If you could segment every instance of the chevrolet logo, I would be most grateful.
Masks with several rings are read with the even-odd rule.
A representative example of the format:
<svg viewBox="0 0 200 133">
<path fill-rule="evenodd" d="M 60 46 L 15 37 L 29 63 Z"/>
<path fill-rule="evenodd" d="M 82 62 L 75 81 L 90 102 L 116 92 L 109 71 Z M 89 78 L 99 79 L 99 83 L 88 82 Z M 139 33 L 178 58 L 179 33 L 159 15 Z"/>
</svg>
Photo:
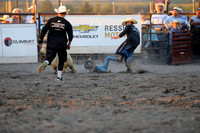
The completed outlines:
<svg viewBox="0 0 200 133">
<path fill-rule="evenodd" d="M 90 31 L 96 31 L 98 28 L 98 26 L 94 26 L 84 25 L 80 25 L 78 26 L 74 26 L 73 29 L 75 31 L 79 31 L 81 33 L 88 33 Z"/>
</svg>

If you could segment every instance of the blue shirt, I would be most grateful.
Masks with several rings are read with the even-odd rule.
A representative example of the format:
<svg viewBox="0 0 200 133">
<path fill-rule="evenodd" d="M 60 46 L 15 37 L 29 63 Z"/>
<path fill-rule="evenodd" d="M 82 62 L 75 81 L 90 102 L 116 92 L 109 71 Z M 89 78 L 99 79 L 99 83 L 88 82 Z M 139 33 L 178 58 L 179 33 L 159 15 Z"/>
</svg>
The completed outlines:
<svg viewBox="0 0 200 133">
<path fill-rule="evenodd" d="M 153 14 L 151 19 L 151 23 L 154 24 L 163 24 L 164 20 L 169 16 L 166 14 Z M 152 27 L 157 28 L 162 28 L 162 25 L 155 25 Z"/>
<path fill-rule="evenodd" d="M 170 22 L 172 22 L 176 19 L 181 22 L 182 25 L 186 25 L 189 23 L 187 21 L 178 17 L 172 16 L 167 17 L 164 21 L 164 24 L 167 29 L 172 28 L 172 25 L 171 27 Z"/>
<path fill-rule="evenodd" d="M 144 41 L 150 41 L 150 34 L 145 34 L 144 33 L 143 39 L 144 37 Z M 151 34 L 151 41 L 158 41 L 157 35 L 155 34 Z M 151 42 L 148 42 L 145 44 L 145 48 L 149 47 L 149 46 Z M 156 32 L 152 29 L 151 28 L 151 33 L 155 33 Z M 148 32 L 149 33 L 150 33 L 150 28 Z"/>
<path fill-rule="evenodd" d="M 200 18 L 196 17 L 198 16 L 194 16 L 189 19 L 191 20 L 192 18 L 193 22 L 197 22 L 200 23 Z M 200 25 L 196 25 L 195 27 L 200 28 Z"/>
<path fill-rule="evenodd" d="M 178 29 L 171 28 L 169 34 L 169 45 L 172 45 L 172 32 L 177 31 L 181 31 Z M 176 34 L 180 34 L 180 32 L 178 33 L 173 33 Z M 176 38 L 177 38 L 177 37 L 176 36 Z"/>
<path fill-rule="evenodd" d="M 33 16 L 32 15 L 28 15 L 26 18 L 25 23 L 33 23 Z M 43 19 L 40 15 L 40 31 L 42 29 L 44 24 Z M 37 18 L 36 23 L 37 29 L 39 29 L 39 25 L 38 20 Z M 38 14 L 37 17 L 38 19 Z"/>
<path fill-rule="evenodd" d="M 181 15 L 180 14 L 179 18 L 184 19 L 186 22 L 187 20 L 187 16 Z"/>
</svg>

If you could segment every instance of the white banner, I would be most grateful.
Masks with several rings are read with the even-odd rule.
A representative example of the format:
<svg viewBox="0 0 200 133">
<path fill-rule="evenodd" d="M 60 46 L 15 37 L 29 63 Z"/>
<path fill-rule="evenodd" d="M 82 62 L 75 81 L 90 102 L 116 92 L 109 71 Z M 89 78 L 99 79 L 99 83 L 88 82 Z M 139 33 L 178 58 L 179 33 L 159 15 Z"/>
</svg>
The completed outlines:
<svg viewBox="0 0 200 133">
<path fill-rule="evenodd" d="M 120 45 L 126 38 L 126 36 L 119 39 L 117 39 L 111 40 L 111 37 L 116 36 L 117 36 L 122 32 L 124 28 L 121 24 L 123 20 L 130 17 L 133 18 L 139 22 L 135 25 L 138 29 L 140 32 L 140 38 L 141 36 L 141 16 L 139 15 L 69 15 L 65 17 L 72 25 L 73 26 L 73 30 L 74 38 L 72 42 L 72 47 L 70 51 L 70 53 L 115 53 L 116 50 Z M 139 45 L 135 51 L 135 53 L 140 53 L 141 51 L 141 45 Z"/>
<path fill-rule="evenodd" d="M 38 61 L 37 44 L 36 32 L 36 28 L 35 24 L 0 24 L 0 30 L 1 34 L 0 39 L 1 46 L 0 47 L 0 63 L 25 63 L 36 62 Z"/>
</svg>

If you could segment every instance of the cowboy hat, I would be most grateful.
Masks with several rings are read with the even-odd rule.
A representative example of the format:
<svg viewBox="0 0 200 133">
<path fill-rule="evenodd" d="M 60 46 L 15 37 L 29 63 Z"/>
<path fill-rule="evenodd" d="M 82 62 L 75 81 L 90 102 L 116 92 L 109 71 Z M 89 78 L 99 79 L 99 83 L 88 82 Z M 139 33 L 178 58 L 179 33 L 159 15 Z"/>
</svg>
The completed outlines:
<svg viewBox="0 0 200 133">
<path fill-rule="evenodd" d="M 174 7 L 173 10 L 176 10 L 181 13 L 183 12 L 183 9 L 178 7 Z"/>
<path fill-rule="evenodd" d="M 20 13 L 23 13 L 22 9 L 18 8 L 14 8 L 12 12 L 12 13 L 16 13 L 16 11 L 20 11 Z"/>
<path fill-rule="evenodd" d="M 69 10 L 70 9 L 66 10 L 66 6 L 61 6 L 57 9 L 53 9 L 56 11 L 54 12 L 61 13 L 65 13 L 71 11 Z"/>
<path fill-rule="evenodd" d="M 130 21 L 131 22 L 134 24 L 135 24 L 139 23 L 134 19 L 130 18 L 126 18 L 122 23 L 123 26 L 125 26 L 125 23 Z"/>
<path fill-rule="evenodd" d="M 1 20 L 5 20 L 9 22 L 12 21 L 12 18 L 9 17 L 9 15 L 3 15 L 3 18 L 0 18 Z"/>
<path fill-rule="evenodd" d="M 29 10 L 33 9 L 33 6 L 31 6 L 27 9 Z"/>
<path fill-rule="evenodd" d="M 176 23 L 180 25 L 182 23 L 176 19 L 174 19 L 173 22 L 170 22 L 170 25 L 174 25 L 172 24 Z"/>
<path fill-rule="evenodd" d="M 162 6 L 163 7 L 163 11 L 161 12 L 165 12 L 164 11 L 165 4 L 161 3 L 156 3 L 155 8 L 156 6 L 156 11 L 158 11 L 158 6 Z"/>
</svg>

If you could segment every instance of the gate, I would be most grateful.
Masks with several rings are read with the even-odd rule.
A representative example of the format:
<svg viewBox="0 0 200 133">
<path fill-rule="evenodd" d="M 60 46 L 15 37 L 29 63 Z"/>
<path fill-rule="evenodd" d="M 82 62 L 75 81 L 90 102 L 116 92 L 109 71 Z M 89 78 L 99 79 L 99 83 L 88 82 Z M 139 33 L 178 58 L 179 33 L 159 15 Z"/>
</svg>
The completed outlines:
<svg viewBox="0 0 200 133">
<path fill-rule="evenodd" d="M 187 31 L 178 31 L 172 32 L 172 64 L 176 64 L 181 63 L 191 62 L 191 35 L 190 31 L 186 30 Z"/>
</svg>

